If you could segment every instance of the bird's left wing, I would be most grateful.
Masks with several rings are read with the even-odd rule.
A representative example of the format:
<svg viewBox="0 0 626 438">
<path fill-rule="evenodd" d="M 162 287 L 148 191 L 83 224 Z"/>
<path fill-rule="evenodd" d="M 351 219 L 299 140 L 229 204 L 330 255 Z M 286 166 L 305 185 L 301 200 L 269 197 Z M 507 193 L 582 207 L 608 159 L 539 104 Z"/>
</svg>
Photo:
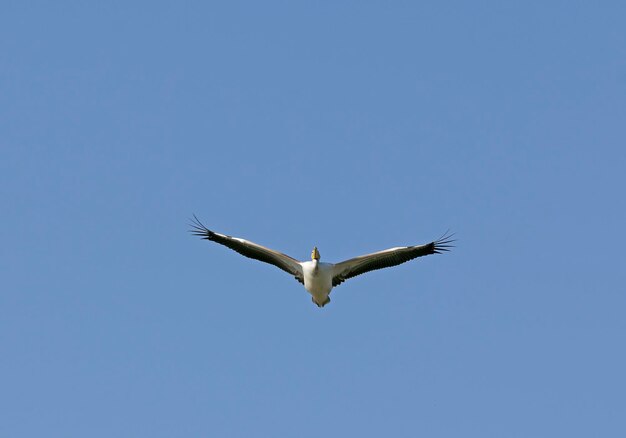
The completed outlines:
<svg viewBox="0 0 626 438">
<path fill-rule="evenodd" d="M 191 233 L 204 239 L 216 242 L 233 250 L 246 257 L 254 259 L 271 264 L 294 276 L 300 282 L 304 284 L 303 272 L 299 261 L 287 255 L 246 240 L 226 235 L 212 231 L 205 227 L 194 215 L 191 225 Z"/>
<path fill-rule="evenodd" d="M 337 286 L 347 279 L 357 276 L 370 271 L 398 265 L 422 256 L 441 253 L 449 250 L 454 242 L 453 235 L 446 233 L 439 239 L 428 244 L 422 245 L 403 247 L 397 247 L 361 256 L 338 263 L 334 267 L 332 282 L 333 286 Z"/>
</svg>

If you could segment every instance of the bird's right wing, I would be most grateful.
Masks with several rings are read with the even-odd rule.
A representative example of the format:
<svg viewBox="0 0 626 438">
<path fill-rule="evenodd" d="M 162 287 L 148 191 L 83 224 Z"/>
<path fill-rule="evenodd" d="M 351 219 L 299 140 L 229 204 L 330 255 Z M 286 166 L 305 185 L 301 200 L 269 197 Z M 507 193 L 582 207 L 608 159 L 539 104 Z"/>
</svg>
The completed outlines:
<svg viewBox="0 0 626 438">
<path fill-rule="evenodd" d="M 333 277 L 332 282 L 333 286 L 337 286 L 347 279 L 357 276 L 370 271 L 398 265 L 418 257 L 449 251 L 454 241 L 453 235 L 446 233 L 439 239 L 430 243 L 422 245 L 403 247 L 397 247 L 361 256 L 338 263 L 334 267 Z"/>
<path fill-rule="evenodd" d="M 191 233 L 204 239 L 216 242 L 233 250 L 246 257 L 254 259 L 271 264 L 294 276 L 300 283 L 304 284 L 304 280 L 302 268 L 299 261 L 287 255 L 243 239 L 229 236 L 209 230 L 194 216 L 191 225 Z"/>
</svg>

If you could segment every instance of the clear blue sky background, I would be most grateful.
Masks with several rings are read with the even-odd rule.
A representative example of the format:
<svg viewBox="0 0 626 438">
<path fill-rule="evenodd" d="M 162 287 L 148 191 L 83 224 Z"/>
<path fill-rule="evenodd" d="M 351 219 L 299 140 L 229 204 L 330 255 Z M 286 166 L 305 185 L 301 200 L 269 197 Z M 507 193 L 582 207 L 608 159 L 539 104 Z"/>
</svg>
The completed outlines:
<svg viewBox="0 0 626 438">
<path fill-rule="evenodd" d="M 0 13 L 0 437 L 319 437 L 555 437 L 626 437 L 626 278 L 624 189 L 626 185 L 626 6 L 621 2 L 334 2 L 40 2 L 3 1 Z M 398 245 L 426 243 L 452 228 L 459 240 L 454 251 L 352 279 L 334 290 L 331 305 L 318 310 L 299 283 L 283 272 L 189 235 L 187 223 L 193 213 L 215 230 L 256 241 L 305 260 L 315 244 L 328 262 Z"/>
</svg>

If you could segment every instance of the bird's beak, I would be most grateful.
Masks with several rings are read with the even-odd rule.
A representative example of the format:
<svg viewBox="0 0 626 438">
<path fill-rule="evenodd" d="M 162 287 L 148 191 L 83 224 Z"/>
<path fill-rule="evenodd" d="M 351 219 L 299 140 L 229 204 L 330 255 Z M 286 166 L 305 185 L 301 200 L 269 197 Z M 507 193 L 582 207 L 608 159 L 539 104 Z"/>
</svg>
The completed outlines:
<svg viewBox="0 0 626 438">
<path fill-rule="evenodd" d="M 318 247 L 314 247 L 311 254 L 311 259 L 314 260 L 319 260 L 320 258 L 320 254 L 317 248 Z"/>
</svg>

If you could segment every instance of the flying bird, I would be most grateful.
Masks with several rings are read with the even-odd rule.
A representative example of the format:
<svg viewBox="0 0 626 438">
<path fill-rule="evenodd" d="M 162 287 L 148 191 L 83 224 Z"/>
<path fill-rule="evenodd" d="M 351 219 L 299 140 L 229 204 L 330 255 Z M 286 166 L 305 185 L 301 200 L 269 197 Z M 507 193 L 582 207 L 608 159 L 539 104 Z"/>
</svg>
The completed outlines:
<svg viewBox="0 0 626 438">
<path fill-rule="evenodd" d="M 271 264 L 294 276 L 312 296 L 312 301 L 319 307 L 323 307 L 330 302 L 329 294 L 334 287 L 339 285 L 348 279 L 371 271 L 398 265 L 419 257 L 432 254 L 437 254 L 448 251 L 453 247 L 453 234 L 446 233 L 437 240 L 423 245 L 396 247 L 353 258 L 336 264 L 320 262 L 320 254 L 316 246 L 312 249 L 310 261 L 299 261 L 287 255 L 241 238 L 233 237 L 210 230 L 203 225 L 194 214 L 191 226 L 191 233 L 204 239 L 221 244 L 247 257 Z"/>
</svg>

